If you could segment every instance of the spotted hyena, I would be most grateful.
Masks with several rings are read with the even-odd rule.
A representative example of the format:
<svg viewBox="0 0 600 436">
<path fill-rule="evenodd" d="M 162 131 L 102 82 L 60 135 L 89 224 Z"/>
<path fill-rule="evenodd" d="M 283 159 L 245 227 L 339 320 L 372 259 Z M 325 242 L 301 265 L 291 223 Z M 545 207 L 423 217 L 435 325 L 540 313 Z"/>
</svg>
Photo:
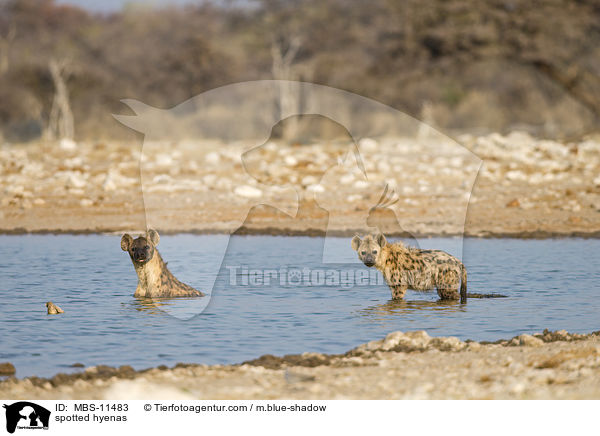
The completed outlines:
<svg viewBox="0 0 600 436">
<path fill-rule="evenodd" d="M 385 279 L 391 290 L 393 299 L 402 299 L 407 289 L 426 291 L 436 288 L 440 299 L 459 300 L 459 282 L 460 284 L 460 301 L 465 303 L 467 299 L 467 272 L 463 264 L 456 258 L 442 250 L 424 250 L 406 246 L 400 242 L 388 244 L 383 234 L 379 233 L 375 236 L 368 235 L 362 239 L 357 235 L 351 240 L 351 246 L 358 254 L 359 259 L 368 267 L 374 266 L 383 273 Z"/>
<path fill-rule="evenodd" d="M 160 297 L 188 297 L 203 296 L 203 293 L 181 282 L 168 270 L 167 265 L 162 259 L 156 247 L 158 245 L 160 237 L 157 231 L 150 229 L 147 233 L 134 239 L 128 234 L 124 234 L 121 240 L 121 249 L 129 253 L 138 277 L 138 284 L 134 296 L 155 298 Z"/>
</svg>

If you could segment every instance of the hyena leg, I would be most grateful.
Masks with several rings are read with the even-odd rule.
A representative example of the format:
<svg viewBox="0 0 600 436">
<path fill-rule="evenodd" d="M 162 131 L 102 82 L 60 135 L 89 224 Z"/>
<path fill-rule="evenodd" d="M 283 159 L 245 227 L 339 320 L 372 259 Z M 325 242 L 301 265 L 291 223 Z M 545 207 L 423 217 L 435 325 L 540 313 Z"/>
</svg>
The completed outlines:
<svg viewBox="0 0 600 436">
<path fill-rule="evenodd" d="M 458 300 L 459 298 L 459 294 L 458 289 L 437 288 L 437 292 L 441 300 Z"/>
<path fill-rule="evenodd" d="M 397 300 L 403 299 L 406 291 L 407 290 L 407 286 L 403 285 L 390 285 L 390 287 L 392 295 L 392 299 Z"/>
<path fill-rule="evenodd" d="M 459 300 L 459 274 L 455 271 L 451 270 L 449 271 L 445 271 L 438 281 L 437 286 L 437 291 L 440 299 L 445 300 Z"/>
</svg>

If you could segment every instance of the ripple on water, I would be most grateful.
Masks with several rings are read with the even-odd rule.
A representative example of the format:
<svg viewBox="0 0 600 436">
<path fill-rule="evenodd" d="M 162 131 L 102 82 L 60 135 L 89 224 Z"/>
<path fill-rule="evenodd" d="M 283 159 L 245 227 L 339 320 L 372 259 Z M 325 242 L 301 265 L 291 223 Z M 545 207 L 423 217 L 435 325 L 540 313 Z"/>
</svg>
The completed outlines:
<svg viewBox="0 0 600 436">
<path fill-rule="evenodd" d="M 237 273 L 235 285 L 229 283 L 230 271 L 223 266 L 213 289 L 211 274 L 216 264 L 204 247 L 211 247 L 219 235 L 167 235 L 161 238 L 161 252 L 171 268 L 180 279 L 212 294 L 210 300 L 168 300 L 152 303 L 132 297 L 136 284 L 136 277 L 127 255 L 120 250 L 118 236 L 29 235 L 24 236 L 0 236 L 0 292 L 3 302 L 0 306 L 0 329 L 3 333 L 0 360 L 14 363 L 19 377 L 35 374 L 43 376 L 78 370 L 69 366 L 74 363 L 120 365 L 129 364 L 138 369 L 177 362 L 236 363 L 265 354 L 285 354 L 309 351 L 341 353 L 361 343 L 382 337 L 394 330 L 427 330 L 430 335 L 457 336 L 462 339 L 491 340 L 540 331 L 546 328 L 582 332 L 598 330 L 597 315 L 600 311 L 599 241 L 578 239 L 544 240 L 466 239 L 463 248 L 463 258 L 469 269 L 469 292 L 496 292 L 509 296 L 503 299 L 471 299 L 466 306 L 453 302 L 439 302 L 436 293 L 408 292 L 405 301 L 390 301 L 386 285 L 358 286 L 317 286 L 281 285 L 275 279 L 270 286 L 241 285 L 242 273 Z M 323 239 L 301 237 L 237 236 L 231 239 L 225 264 L 260 269 L 267 263 L 270 270 L 281 267 L 344 270 L 366 270 L 361 264 L 339 265 L 319 265 Z M 440 248 L 456 254 L 457 240 L 452 237 L 422 240 L 422 248 Z M 44 304 L 52 300 L 66 310 L 64 315 L 47 316 Z M 350 249 L 344 237 L 334 244 L 344 257 Z"/>
</svg>

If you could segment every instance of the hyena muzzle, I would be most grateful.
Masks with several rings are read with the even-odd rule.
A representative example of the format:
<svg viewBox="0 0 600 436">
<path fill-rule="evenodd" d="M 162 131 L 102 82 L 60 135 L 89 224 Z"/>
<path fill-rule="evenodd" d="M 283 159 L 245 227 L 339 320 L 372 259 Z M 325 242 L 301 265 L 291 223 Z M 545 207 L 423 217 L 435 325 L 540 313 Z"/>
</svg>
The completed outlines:
<svg viewBox="0 0 600 436">
<path fill-rule="evenodd" d="M 384 235 L 380 233 L 374 236 L 368 235 L 362 239 L 357 235 L 351 240 L 351 246 L 358 254 L 359 259 L 368 267 L 375 267 L 383 273 L 385 279 L 391 290 L 393 299 L 402 299 L 407 289 L 422 291 L 436 289 L 441 300 L 460 300 L 462 304 L 467 302 L 467 272 L 465 266 L 455 257 L 441 250 L 424 250 L 406 246 L 400 242 L 388 243 Z"/>
</svg>

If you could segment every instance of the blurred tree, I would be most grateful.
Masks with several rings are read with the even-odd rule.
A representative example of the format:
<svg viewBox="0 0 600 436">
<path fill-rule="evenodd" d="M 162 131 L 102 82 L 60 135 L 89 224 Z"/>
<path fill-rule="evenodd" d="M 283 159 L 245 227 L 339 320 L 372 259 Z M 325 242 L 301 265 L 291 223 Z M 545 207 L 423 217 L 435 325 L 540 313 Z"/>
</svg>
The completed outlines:
<svg viewBox="0 0 600 436">
<path fill-rule="evenodd" d="M 598 0 L 490 0 L 482 3 L 469 0 L 327 0 L 261 0 L 239 3 L 217 2 L 159 8 L 129 7 L 119 12 L 95 14 L 50 0 L 0 0 L 0 129 L 6 138 L 32 138 L 41 131 L 70 132 L 69 121 L 60 129 L 55 121 L 57 113 L 72 114 L 73 133 L 82 137 L 119 136 L 132 134 L 112 120 L 111 113 L 124 110 L 118 101 L 129 96 L 161 108 L 173 106 L 197 94 L 232 82 L 272 78 L 306 81 L 333 86 L 374 98 L 419 118 L 424 106 L 439 128 L 503 130 L 526 126 L 540 134 L 581 134 L 600 125 L 600 7 Z M 280 98 L 264 108 L 288 115 L 306 103 L 291 87 L 282 87 Z M 50 68 L 53 59 L 59 68 Z"/>
</svg>

